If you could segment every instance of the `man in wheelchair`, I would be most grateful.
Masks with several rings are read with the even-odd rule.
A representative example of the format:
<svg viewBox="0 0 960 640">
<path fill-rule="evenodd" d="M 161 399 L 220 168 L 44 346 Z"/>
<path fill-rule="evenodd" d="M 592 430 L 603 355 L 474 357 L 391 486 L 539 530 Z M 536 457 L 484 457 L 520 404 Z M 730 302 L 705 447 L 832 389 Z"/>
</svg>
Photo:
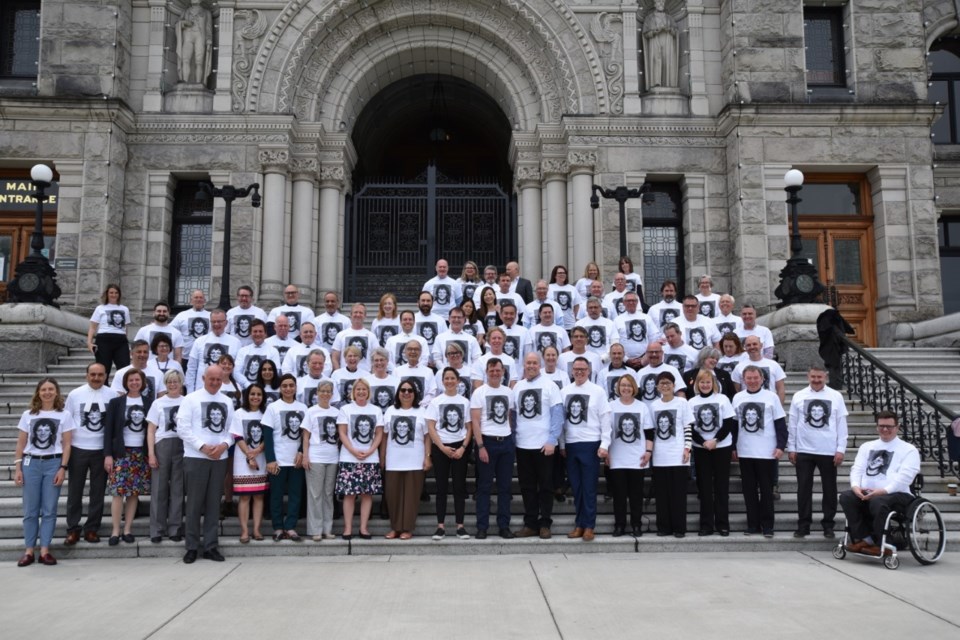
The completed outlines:
<svg viewBox="0 0 960 640">
<path fill-rule="evenodd" d="M 898 437 L 899 426 L 897 414 L 889 411 L 879 412 L 876 420 L 879 439 L 865 443 L 859 449 L 850 474 L 850 489 L 840 493 L 839 501 L 848 522 L 849 540 L 846 549 L 851 552 L 880 556 L 880 545 L 888 514 L 896 508 L 905 509 L 914 499 L 910 486 L 920 469 L 920 455 L 916 448 Z"/>
</svg>

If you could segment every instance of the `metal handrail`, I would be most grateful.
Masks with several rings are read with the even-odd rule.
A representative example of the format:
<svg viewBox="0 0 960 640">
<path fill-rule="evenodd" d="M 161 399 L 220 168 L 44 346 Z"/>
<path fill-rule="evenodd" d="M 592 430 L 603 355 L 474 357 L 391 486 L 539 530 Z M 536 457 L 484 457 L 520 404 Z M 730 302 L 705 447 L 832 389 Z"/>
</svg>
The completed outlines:
<svg viewBox="0 0 960 640">
<path fill-rule="evenodd" d="M 940 477 L 945 477 L 948 472 L 960 478 L 960 462 L 951 460 L 947 441 L 951 423 L 957 416 L 955 412 L 905 378 L 859 345 L 846 338 L 841 337 L 847 348 L 843 358 L 844 383 L 849 394 L 858 398 L 862 410 L 868 406 L 876 412 L 887 410 L 895 412 L 900 418 L 902 438 L 917 447 L 923 460 L 937 462 Z"/>
</svg>

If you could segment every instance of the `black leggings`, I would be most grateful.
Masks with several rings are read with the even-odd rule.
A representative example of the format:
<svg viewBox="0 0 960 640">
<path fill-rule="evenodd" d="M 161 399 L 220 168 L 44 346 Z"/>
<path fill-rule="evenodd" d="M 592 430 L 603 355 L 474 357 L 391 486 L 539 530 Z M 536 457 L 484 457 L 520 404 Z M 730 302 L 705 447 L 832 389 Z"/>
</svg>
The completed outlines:
<svg viewBox="0 0 960 640">
<path fill-rule="evenodd" d="M 130 365 L 130 354 L 129 343 L 126 335 L 103 333 L 99 333 L 94 336 L 95 348 L 95 359 L 97 363 L 101 364 L 105 367 L 107 376 L 109 376 L 111 369 L 111 364 L 115 364 L 118 370 Z"/>
<path fill-rule="evenodd" d="M 449 458 L 437 447 L 431 448 L 431 457 L 436 485 L 436 510 L 438 524 L 443 523 L 446 517 L 448 485 L 452 471 L 453 494 L 456 523 L 463 524 L 465 515 L 465 502 L 467 490 L 466 480 L 467 474 L 467 463 L 470 451 L 470 446 L 458 460 Z M 454 448 L 461 446 L 462 441 L 443 445 Z"/>
</svg>

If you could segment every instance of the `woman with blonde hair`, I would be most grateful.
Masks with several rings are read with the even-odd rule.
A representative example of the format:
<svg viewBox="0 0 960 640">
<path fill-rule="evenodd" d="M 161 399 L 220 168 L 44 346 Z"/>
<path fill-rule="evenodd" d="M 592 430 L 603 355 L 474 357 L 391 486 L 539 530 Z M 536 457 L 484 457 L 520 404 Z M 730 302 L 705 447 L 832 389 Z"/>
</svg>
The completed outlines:
<svg viewBox="0 0 960 640">
<path fill-rule="evenodd" d="M 368 540 L 372 537 L 368 529 L 374 495 L 382 493 L 383 487 L 380 465 L 379 446 L 383 436 L 383 415 L 379 407 L 370 402 L 371 388 L 365 378 L 359 378 L 354 382 L 349 402 L 341 407 L 336 421 L 342 446 L 339 457 L 339 466 L 335 489 L 336 494 L 342 497 L 344 522 L 343 539 L 348 540 L 353 538 L 352 529 L 356 498 L 360 496 L 360 538 Z"/>
<path fill-rule="evenodd" d="M 378 306 L 378 311 L 377 316 L 371 326 L 371 330 L 376 336 L 381 347 L 385 346 L 387 340 L 391 337 L 401 332 L 399 317 L 398 301 L 395 295 L 391 292 L 387 292 L 381 296 Z"/>
<path fill-rule="evenodd" d="M 597 262 L 588 262 L 584 270 L 583 276 L 577 281 L 575 286 L 582 300 L 586 301 L 590 296 L 590 288 L 593 281 L 600 280 L 601 273 Z"/>
<path fill-rule="evenodd" d="M 716 532 L 723 536 L 729 535 L 729 482 L 732 453 L 736 442 L 737 428 L 735 413 L 729 400 L 721 391 L 720 383 L 710 370 L 702 369 L 697 375 L 693 385 L 695 394 L 687 400 L 694 420 L 692 432 L 693 454 L 700 506 L 699 535 L 706 536 Z"/>
<path fill-rule="evenodd" d="M 177 370 L 170 370 L 163 375 L 165 393 L 152 404 L 147 415 L 147 439 L 148 461 L 152 471 L 152 493 L 150 505 L 150 534 L 152 543 L 160 543 L 165 533 L 176 543 L 182 540 L 184 488 L 183 455 L 183 442 L 178 436 L 176 419 L 183 397 L 184 376 Z"/>
</svg>

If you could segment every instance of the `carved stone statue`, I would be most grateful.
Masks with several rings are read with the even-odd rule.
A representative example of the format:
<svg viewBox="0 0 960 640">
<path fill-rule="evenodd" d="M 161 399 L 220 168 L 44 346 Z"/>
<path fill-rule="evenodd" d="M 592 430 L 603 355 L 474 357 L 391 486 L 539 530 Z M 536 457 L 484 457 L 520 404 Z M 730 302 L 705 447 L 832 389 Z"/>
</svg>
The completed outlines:
<svg viewBox="0 0 960 640">
<path fill-rule="evenodd" d="M 678 73 L 678 29 L 672 17 L 665 12 L 665 0 L 654 0 L 655 10 L 644 18 L 642 30 L 644 59 L 645 85 L 648 91 L 658 87 L 675 88 L 679 86 Z"/>
<path fill-rule="evenodd" d="M 176 24 L 178 68 L 181 83 L 205 84 L 211 72 L 212 64 L 212 16 L 210 12 L 200 5 L 200 0 L 191 0 L 191 5 Z"/>
</svg>

